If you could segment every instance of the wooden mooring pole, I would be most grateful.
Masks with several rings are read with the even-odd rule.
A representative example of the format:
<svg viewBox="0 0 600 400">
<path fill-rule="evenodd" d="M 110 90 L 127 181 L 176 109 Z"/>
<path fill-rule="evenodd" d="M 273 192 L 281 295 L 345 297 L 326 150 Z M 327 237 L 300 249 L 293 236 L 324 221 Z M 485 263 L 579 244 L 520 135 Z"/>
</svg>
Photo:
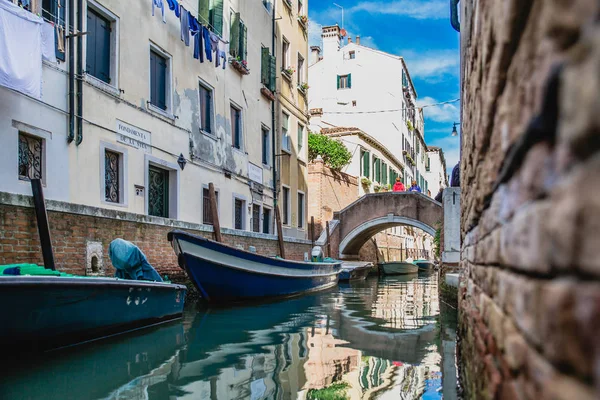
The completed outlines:
<svg viewBox="0 0 600 400">
<path fill-rule="evenodd" d="M 37 222 L 44 265 L 45 269 L 55 270 L 55 263 L 52 246 L 50 233 L 47 213 L 41 180 L 39 179 L 31 179 L 30 181 L 32 190 L 35 214 Z"/>
<path fill-rule="evenodd" d="M 277 229 L 278 243 L 279 243 L 280 257 L 284 258 L 285 260 L 285 250 L 283 236 L 283 231 L 282 227 L 281 216 L 279 207 L 275 204 L 275 212 Z"/>
<path fill-rule="evenodd" d="M 326 221 L 326 243 L 327 253 L 327 257 L 331 257 L 330 235 L 329 222 L 330 221 Z"/>
<path fill-rule="evenodd" d="M 314 220 L 314 216 L 311 216 L 311 250 L 315 245 L 315 241 Z"/>
<path fill-rule="evenodd" d="M 214 190 L 214 185 L 211 181 L 209 184 L 209 196 L 211 207 L 211 213 L 213 225 L 213 232 L 215 241 L 222 242 L 222 238 L 220 229 L 220 225 L 218 213 L 218 209 L 215 188 Z"/>
</svg>

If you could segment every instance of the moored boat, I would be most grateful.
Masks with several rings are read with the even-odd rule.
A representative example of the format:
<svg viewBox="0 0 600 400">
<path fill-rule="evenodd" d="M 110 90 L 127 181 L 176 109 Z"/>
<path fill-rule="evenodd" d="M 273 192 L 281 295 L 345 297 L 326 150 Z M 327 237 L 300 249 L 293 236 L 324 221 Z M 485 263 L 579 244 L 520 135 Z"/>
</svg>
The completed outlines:
<svg viewBox="0 0 600 400">
<path fill-rule="evenodd" d="M 388 262 L 382 262 L 378 264 L 381 271 L 383 275 L 392 275 L 415 274 L 418 272 L 418 266 L 413 263 L 408 262 L 396 261 L 392 261 Z"/>
<path fill-rule="evenodd" d="M 341 270 L 339 277 L 339 281 L 346 281 L 365 280 L 373 264 L 368 262 L 343 262 Z"/>
<path fill-rule="evenodd" d="M 269 257 L 238 249 L 186 232 L 175 230 L 167 235 L 177 256 L 180 267 L 184 268 L 204 300 L 211 302 L 228 302 L 277 297 L 285 297 L 336 286 L 341 266 L 341 261 L 327 262 L 306 262 L 292 261 L 274 257 Z"/>
<path fill-rule="evenodd" d="M 7 305 L 2 312 L 3 325 L 0 331 L 0 341 L 19 351 L 44 351 L 72 345 L 129 331 L 179 318 L 182 314 L 186 291 L 185 286 L 161 282 L 136 281 L 113 278 L 58 276 L 12 276 L 0 275 L 0 303 Z"/>
<path fill-rule="evenodd" d="M 434 263 L 431 261 L 423 259 L 418 259 L 414 261 L 414 265 L 415 263 L 419 269 L 420 270 L 429 270 L 434 268 Z"/>
</svg>

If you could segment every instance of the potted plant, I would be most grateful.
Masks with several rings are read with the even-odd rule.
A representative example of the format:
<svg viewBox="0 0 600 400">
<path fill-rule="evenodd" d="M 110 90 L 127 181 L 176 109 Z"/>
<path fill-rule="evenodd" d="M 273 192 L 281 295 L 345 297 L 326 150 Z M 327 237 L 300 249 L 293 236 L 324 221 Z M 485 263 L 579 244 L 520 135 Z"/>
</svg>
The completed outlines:
<svg viewBox="0 0 600 400">
<path fill-rule="evenodd" d="M 298 88 L 303 94 L 307 94 L 306 93 L 309 88 L 309 85 L 306 83 L 301 83 L 299 85 L 298 83 Z"/>
<path fill-rule="evenodd" d="M 289 80 L 291 80 L 296 70 L 295 67 L 291 66 L 287 66 L 289 67 L 282 68 L 282 72 L 283 76 Z"/>
<path fill-rule="evenodd" d="M 407 120 L 406 123 L 408 130 L 412 132 L 414 129 L 414 128 L 411 121 L 409 120 Z"/>
<path fill-rule="evenodd" d="M 247 65 L 247 61 L 242 59 L 240 59 L 242 58 L 238 56 L 234 58 L 233 57 L 229 59 L 231 66 L 243 75 L 247 75 L 251 72 L 250 71 Z"/>
<path fill-rule="evenodd" d="M 362 177 L 361 180 L 361 184 L 365 187 L 370 187 L 372 183 L 370 179 L 366 177 Z"/>
<path fill-rule="evenodd" d="M 382 190 L 382 186 L 379 184 L 375 184 L 373 188 L 376 193 L 380 192 Z"/>
<path fill-rule="evenodd" d="M 304 29 L 306 29 L 308 22 L 308 16 L 306 15 L 299 15 L 298 18 L 298 20 Z"/>
<path fill-rule="evenodd" d="M 269 89 L 268 88 L 263 86 L 260 90 L 261 94 L 268 98 L 269 100 L 274 101 L 275 99 L 275 94 Z"/>
</svg>

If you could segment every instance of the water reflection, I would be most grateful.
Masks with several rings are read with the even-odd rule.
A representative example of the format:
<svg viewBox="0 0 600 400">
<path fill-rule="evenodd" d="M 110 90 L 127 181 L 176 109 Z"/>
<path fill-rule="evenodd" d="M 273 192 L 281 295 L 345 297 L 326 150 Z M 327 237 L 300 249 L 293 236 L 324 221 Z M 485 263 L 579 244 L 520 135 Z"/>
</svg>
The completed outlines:
<svg viewBox="0 0 600 400">
<path fill-rule="evenodd" d="M 426 393 L 428 398 L 441 398 L 439 307 L 436 275 L 422 277 L 412 276 L 381 280 L 373 279 L 325 292 L 284 301 L 245 307 L 214 309 L 193 308 L 187 311 L 182 321 L 152 331 L 76 349 L 68 353 L 58 353 L 23 367 L 13 366 L 0 384 L 0 399 L 212 399 L 299 399 L 348 398 L 415 399 Z"/>
</svg>

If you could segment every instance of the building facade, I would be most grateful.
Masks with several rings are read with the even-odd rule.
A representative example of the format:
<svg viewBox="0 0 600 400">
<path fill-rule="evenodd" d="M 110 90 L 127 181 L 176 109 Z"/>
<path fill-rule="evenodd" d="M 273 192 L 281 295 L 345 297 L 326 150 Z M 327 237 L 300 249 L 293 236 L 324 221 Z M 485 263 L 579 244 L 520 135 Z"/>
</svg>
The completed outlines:
<svg viewBox="0 0 600 400">
<path fill-rule="evenodd" d="M 435 197 L 441 189 L 443 189 L 449 186 L 448 182 L 447 167 L 443 151 L 440 147 L 428 146 L 427 155 L 427 162 L 425 170 L 425 175 L 426 179 L 429 184 L 429 189 L 431 193 L 431 196 Z"/>
<path fill-rule="evenodd" d="M 423 192 L 427 194 L 428 184 L 424 176 L 426 160 L 426 147 L 424 135 L 424 122 L 422 110 L 416 107 L 417 93 L 403 58 L 366 47 L 360 44 L 360 36 L 353 43 L 349 37 L 347 45 L 343 45 L 339 25 L 322 27 L 323 49 L 316 47 L 311 48 L 310 82 L 311 90 L 311 131 L 318 132 L 323 129 L 352 126 L 366 132 L 388 149 L 402 164 L 401 180 L 409 186 L 412 180 L 416 180 Z M 388 178 L 391 173 L 400 172 L 400 168 L 392 172 L 389 167 L 385 174 Z"/>
<path fill-rule="evenodd" d="M 79 10 L 75 1 L 63 0 L 30 2 L 31 11 L 56 24 L 56 61 L 41 64 L 43 94 L 38 98 L 0 86 L 0 126 L 5 134 L 0 137 L 0 192 L 30 195 L 29 177 L 42 177 L 47 199 L 208 225 L 213 224 L 208 194 L 208 184 L 213 183 L 216 189 L 219 219 L 223 228 L 274 234 L 274 162 L 281 160 L 281 184 L 288 186 L 288 229 L 283 233 L 302 238 L 295 230 L 305 230 L 305 211 L 298 217 L 300 193 L 305 208 L 307 202 L 305 153 L 306 133 L 298 145 L 290 130 L 293 146 L 284 148 L 292 157 L 275 157 L 273 132 L 281 134 L 281 118 L 272 118 L 276 90 L 275 55 L 273 44 L 275 8 L 271 1 L 216 0 L 180 1 L 181 9 L 171 10 L 165 1 L 163 11 L 150 1 L 84 0 Z M 296 82 L 306 83 L 306 69 L 300 78 L 292 77 L 293 86 L 282 85 L 279 103 L 290 102 L 278 108 L 290 113 L 294 126 L 307 126 L 305 88 L 297 88 Z M 305 22 L 297 17 L 307 14 L 305 2 L 300 10 L 292 7 L 294 24 L 279 28 L 297 59 L 307 53 Z M 215 51 L 205 49 L 212 38 Z M 201 32 L 194 36 L 194 24 Z M 288 12 L 282 3 L 280 12 Z"/>
<path fill-rule="evenodd" d="M 308 100 L 308 0 L 276 0 L 276 30 L 277 94 L 275 115 L 277 136 L 277 155 L 278 177 L 277 188 L 284 235 L 299 238 L 307 238 L 308 182 L 307 164 L 308 160 Z"/>
</svg>

